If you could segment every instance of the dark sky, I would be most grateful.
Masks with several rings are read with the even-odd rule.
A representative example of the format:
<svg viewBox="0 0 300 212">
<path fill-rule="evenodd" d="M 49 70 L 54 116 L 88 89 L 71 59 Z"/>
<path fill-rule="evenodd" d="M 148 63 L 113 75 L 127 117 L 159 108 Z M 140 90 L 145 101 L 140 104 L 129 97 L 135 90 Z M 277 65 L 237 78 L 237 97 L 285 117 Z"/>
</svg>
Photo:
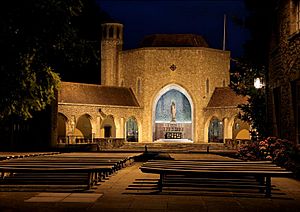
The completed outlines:
<svg viewBox="0 0 300 212">
<path fill-rule="evenodd" d="M 97 0 L 103 10 L 109 14 L 114 19 L 124 25 L 124 49 L 136 48 L 145 35 L 161 33 L 190 33 L 202 35 L 207 41 L 211 48 L 222 49 L 223 37 L 223 20 L 224 14 L 227 14 L 227 50 L 232 51 L 232 57 L 238 57 L 242 55 L 243 49 L 243 43 L 249 38 L 249 34 L 247 30 L 233 23 L 232 17 L 238 17 L 243 19 L 246 15 L 246 11 L 243 0 L 196 0 L 192 1 L 188 0 Z"/>
</svg>

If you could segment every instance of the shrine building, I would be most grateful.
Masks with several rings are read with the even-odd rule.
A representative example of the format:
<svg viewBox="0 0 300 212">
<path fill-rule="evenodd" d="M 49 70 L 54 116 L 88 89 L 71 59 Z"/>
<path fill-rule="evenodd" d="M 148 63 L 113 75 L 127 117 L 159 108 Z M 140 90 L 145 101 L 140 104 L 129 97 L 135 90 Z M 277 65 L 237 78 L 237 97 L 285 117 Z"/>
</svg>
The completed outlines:
<svg viewBox="0 0 300 212">
<path fill-rule="evenodd" d="M 123 50 L 123 25 L 118 23 L 107 23 L 102 25 L 101 60 L 101 84 L 97 85 L 69 82 L 62 82 L 58 93 L 57 142 L 67 137 L 88 139 L 103 138 L 117 138 L 124 139 L 129 142 L 178 142 L 201 143 L 216 142 L 221 143 L 228 139 L 249 139 L 249 126 L 236 118 L 239 111 L 237 104 L 246 103 L 246 99 L 235 94 L 228 86 L 230 82 L 230 52 L 217 49 L 210 48 L 202 36 L 191 34 L 156 34 L 145 37 L 140 44 L 139 48 L 127 50 Z"/>
</svg>

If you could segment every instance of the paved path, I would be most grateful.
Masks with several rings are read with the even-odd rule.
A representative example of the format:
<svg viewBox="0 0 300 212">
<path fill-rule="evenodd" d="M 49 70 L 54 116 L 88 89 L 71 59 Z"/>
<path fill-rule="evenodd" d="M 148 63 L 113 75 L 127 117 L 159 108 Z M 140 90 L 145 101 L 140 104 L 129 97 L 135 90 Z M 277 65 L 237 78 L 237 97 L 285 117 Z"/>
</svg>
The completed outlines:
<svg viewBox="0 0 300 212">
<path fill-rule="evenodd" d="M 300 182 L 294 179 L 280 178 L 274 178 L 273 183 L 277 190 L 272 198 L 266 198 L 262 196 L 252 195 L 241 196 L 233 192 L 197 192 L 179 194 L 166 191 L 158 193 L 155 183 L 157 182 L 158 176 L 153 174 L 148 174 L 142 173 L 139 169 L 141 163 L 135 163 L 135 164 L 119 171 L 104 182 L 91 192 L 75 194 L 67 193 L 62 193 L 58 194 L 54 193 L 50 194 L 45 192 L 40 193 L 36 192 L 0 192 L 0 211 L 56 211 L 122 211 L 134 211 L 138 212 L 143 211 L 189 211 L 220 211 L 224 212 L 229 211 L 261 211 L 265 212 L 272 211 L 272 212 L 279 211 L 300 211 Z M 186 155 L 184 154 L 171 155 L 177 159 L 220 159 L 221 156 L 217 156 L 201 154 Z"/>
</svg>

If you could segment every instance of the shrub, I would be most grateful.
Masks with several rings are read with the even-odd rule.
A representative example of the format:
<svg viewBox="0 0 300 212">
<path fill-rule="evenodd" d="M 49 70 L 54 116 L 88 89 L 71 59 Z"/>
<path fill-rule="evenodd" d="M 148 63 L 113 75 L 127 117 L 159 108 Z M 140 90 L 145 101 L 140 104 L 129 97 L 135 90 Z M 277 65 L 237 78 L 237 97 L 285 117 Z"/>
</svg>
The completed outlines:
<svg viewBox="0 0 300 212">
<path fill-rule="evenodd" d="M 297 150 L 292 142 L 285 139 L 281 139 L 274 137 L 268 137 L 267 139 L 260 141 L 255 141 L 249 144 L 245 145 L 244 145 L 239 149 L 238 153 L 238 157 L 243 160 L 270 160 L 277 164 L 277 165 L 285 167 L 293 170 L 295 167 L 295 162 L 297 155 Z"/>
</svg>

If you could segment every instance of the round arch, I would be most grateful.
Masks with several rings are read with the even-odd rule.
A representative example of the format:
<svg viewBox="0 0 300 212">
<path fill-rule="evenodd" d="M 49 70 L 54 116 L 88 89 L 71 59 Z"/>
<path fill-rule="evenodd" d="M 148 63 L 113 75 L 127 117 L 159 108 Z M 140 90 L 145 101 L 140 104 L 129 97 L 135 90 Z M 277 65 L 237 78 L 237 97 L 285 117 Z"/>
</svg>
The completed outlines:
<svg viewBox="0 0 300 212">
<path fill-rule="evenodd" d="M 241 120 L 236 118 L 235 120 L 234 118 L 234 123 L 232 127 L 232 129 L 233 139 L 248 140 L 250 139 L 250 128 L 249 124 Z"/>
<path fill-rule="evenodd" d="M 139 131 L 137 119 L 133 116 L 132 116 L 128 118 L 126 122 L 126 141 L 131 142 L 138 142 L 138 139 Z"/>
<path fill-rule="evenodd" d="M 104 137 L 107 138 L 112 137 L 116 137 L 116 126 L 113 115 L 107 115 L 107 117 L 102 121 L 101 126 L 100 128 L 104 130 L 103 133 Z"/>
<path fill-rule="evenodd" d="M 189 94 L 187 90 L 181 86 L 177 84 L 169 84 L 160 89 L 157 93 L 153 98 L 152 111 L 152 141 L 170 139 L 178 141 L 194 141 L 194 126 L 193 122 L 194 118 L 194 104 L 192 98 Z M 163 109 L 160 110 L 165 112 L 162 114 L 158 112 L 158 104 L 163 105 Z M 176 105 L 172 110 L 172 105 Z M 181 104 L 177 104 L 178 101 Z M 172 94 L 174 94 L 172 98 Z"/>
<path fill-rule="evenodd" d="M 212 142 L 223 143 L 224 139 L 224 125 L 223 120 L 218 118 L 219 117 L 214 116 L 209 120 L 208 133 L 208 142 Z"/>
<path fill-rule="evenodd" d="M 250 140 L 250 134 L 249 130 L 245 129 L 243 129 L 239 131 L 236 136 L 235 139 L 240 140 Z"/>
<path fill-rule="evenodd" d="M 76 123 L 76 126 L 74 134 L 77 137 L 83 137 L 89 139 L 93 138 L 92 137 L 92 131 L 91 116 L 88 114 L 82 114 L 78 119 Z"/>
<path fill-rule="evenodd" d="M 57 120 L 57 135 L 58 141 L 62 142 L 66 140 L 67 133 L 68 119 L 64 114 L 60 113 L 58 113 Z"/>
</svg>

